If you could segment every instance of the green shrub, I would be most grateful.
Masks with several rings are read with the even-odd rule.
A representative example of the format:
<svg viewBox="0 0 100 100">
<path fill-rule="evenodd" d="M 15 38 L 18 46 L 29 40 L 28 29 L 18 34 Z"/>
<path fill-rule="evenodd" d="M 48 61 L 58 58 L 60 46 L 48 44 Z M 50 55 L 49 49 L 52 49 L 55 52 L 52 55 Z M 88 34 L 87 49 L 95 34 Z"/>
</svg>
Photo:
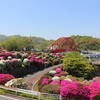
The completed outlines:
<svg viewBox="0 0 100 100">
<path fill-rule="evenodd" d="M 92 78 L 94 74 L 94 70 L 93 66 L 89 64 L 88 60 L 82 55 L 79 54 L 81 53 L 75 52 L 70 52 L 67 54 L 66 55 L 63 62 L 65 70 L 70 74 L 77 77 Z"/>
<path fill-rule="evenodd" d="M 48 84 L 49 85 L 45 85 L 41 90 L 41 92 L 46 93 L 55 94 L 59 94 L 60 92 L 60 86 L 56 85 Z"/>
<path fill-rule="evenodd" d="M 95 97 L 94 98 L 93 100 L 100 100 L 100 95 L 98 95 Z"/>
</svg>

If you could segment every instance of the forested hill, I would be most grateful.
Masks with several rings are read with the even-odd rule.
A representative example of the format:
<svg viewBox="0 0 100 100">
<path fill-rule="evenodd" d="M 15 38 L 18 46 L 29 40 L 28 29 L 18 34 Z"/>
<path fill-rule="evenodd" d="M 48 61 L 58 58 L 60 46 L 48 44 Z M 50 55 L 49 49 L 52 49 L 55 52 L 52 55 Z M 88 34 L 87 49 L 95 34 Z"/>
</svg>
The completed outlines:
<svg viewBox="0 0 100 100">
<path fill-rule="evenodd" d="M 54 40 L 47 40 L 43 38 L 39 37 L 32 36 L 28 37 L 25 36 L 15 35 L 10 36 L 0 35 L 0 46 L 6 49 L 10 49 L 9 50 L 11 49 L 12 51 L 12 48 L 16 48 L 16 50 L 20 50 L 23 46 L 28 47 L 31 45 L 34 49 L 39 49 L 40 50 L 44 49 L 44 50 L 48 48 L 48 45 L 49 47 Z M 31 42 L 28 41 L 32 40 L 31 41 Z"/>
<path fill-rule="evenodd" d="M 95 38 L 91 36 L 78 36 L 80 35 L 74 36 L 74 35 L 70 37 L 73 38 L 74 41 L 77 46 L 78 49 L 81 50 L 89 50 L 100 51 L 100 38 Z"/>
<path fill-rule="evenodd" d="M 100 38 L 95 38 L 91 36 L 81 36 L 77 35 L 77 36 L 74 35 L 70 37 L 74 40 L 74 41 L 76 45 L 79 50 L 89 50 L 100 51 Z M 54 40 L 47 40 L 43 38 L 39 37 L 32 36 L 30 37 L 26 37 L 32 40 L 31 45 L 36 49 L 40 49 L 38 50 L 45 49 L 43 50 L 47 49 Z M 11 36 L 0 35 L 0 45 L 1 47 L 3 43 L 4 47 L 9 47 L 5 45 L 7 44 L 8 46 L 10 42 L 11 45 L 11 43 L 16 43 L 17 47 L 19 44 L 17 46 L 18 41 L 21 41 L 25 42 L 24 39 L 25 41 L 25 37 L 19 35 L 15 35 Z M 18 39 L 20 38 L 24 38 L 22 40 Z M 18 40 L 15 42 L 16 38 Z M 20 46 L 21 44 L 24 45 L 22 44 L 24 43 L 20 42 L 21 43 Z M 15 38 L 15 39 L 11 39 L 14 38 Z M 15 48 L 15 44 L 14 45 Z"/>
</svg>

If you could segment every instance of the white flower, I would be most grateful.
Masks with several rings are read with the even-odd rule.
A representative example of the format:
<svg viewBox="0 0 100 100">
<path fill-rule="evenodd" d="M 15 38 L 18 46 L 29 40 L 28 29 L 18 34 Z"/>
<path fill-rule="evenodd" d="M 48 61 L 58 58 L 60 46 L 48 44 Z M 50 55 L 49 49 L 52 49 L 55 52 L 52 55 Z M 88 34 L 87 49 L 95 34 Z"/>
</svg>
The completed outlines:
<svg viewBox="0 0 100 100">
<path fill-rule="evenodd" d="M 54 80 L 59 80 L 61 79 L 57 76 L 55 76 L 51 79 Z"/>
<path fill-rule="evenodd" d="M 7 57 L 9 61 L 10 60 L 13 58 L 10 56 Z"/>
<path fill-rule="evenodd" d="M 50 72 L 49 70 L 49 73 L 54 75 L 55 73 L 56 75 L 56 71 L 55 70 L 51 70 Z"/>
<path fill-rule="evenodd" d="M 14 84 L 14 80 L 16 79 L 13 79 L 9 81 L 5 84 L 5 86 L 10 87 Z"/>
<path fill-rule="evenodd" d="M 69 78 L 65 78 L 64 80 L 66 80 L 70 82 L 71 82 L 73 81 Z"/>
<path fill-rule="evenodd" d="M 23 60 L 23 64 L 26 66 L 30 66 L 30 60 L 26 58 Z"/>
</svg>

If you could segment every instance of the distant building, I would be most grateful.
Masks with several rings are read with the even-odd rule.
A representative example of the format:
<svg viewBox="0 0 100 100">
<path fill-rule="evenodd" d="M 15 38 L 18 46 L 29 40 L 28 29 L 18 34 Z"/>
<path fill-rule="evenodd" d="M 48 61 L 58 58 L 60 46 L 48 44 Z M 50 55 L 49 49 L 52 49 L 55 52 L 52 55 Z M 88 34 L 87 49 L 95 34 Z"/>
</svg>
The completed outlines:
<svg viewBox="0 0 100 100">
<path fill-rule="evenodd" d="M 76 51 L 77 51 L 77 48 L 72 38 L 68 37 L 62 37 L 53 42 L 49 48 L 50 51 L 55 53 L 62 52 Z"/>
</svg>

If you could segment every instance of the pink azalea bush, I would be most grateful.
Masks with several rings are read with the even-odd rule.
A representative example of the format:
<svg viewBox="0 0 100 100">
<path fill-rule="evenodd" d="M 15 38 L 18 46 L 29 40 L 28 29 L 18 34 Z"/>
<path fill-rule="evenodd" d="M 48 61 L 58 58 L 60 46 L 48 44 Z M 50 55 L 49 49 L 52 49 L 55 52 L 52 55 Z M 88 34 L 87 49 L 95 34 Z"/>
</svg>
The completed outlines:
<svg viewBox="0 0 100 100">
<path fill-rule="evenodd" d="M 60 73 L 62 71 L 61 68 L 57 68 L 56 71 L 58 73 Z"/>
<path fill-rule="evenodd" d="M 84 85 L 86 86 L 76 83 L 78 82 L 74 82 L 70 83 L 67 81 L 62 81 L 62 87 L 60 93 L 64 100 L 66 100 L 66 98 L 78 100 L 80 97 L 80 100 L 90 100 L 90 92 L 88 86 Z M 65 86 L 65 84 L 66 84 L 66 85 Z"/>
<path fill-rule="evenodd" d="M 12 52 L 1 51 L 3 52 L 0 53 L 0 57 L 2 57 L 2 55 L 5 59 L 9 56 L 13 57 L 11 58 L 16 58 L 16 54 Z"/>
<path fill-rule="evenodd" d="M 61 84 L 62 87 L 67 85 L 71 83 L 71 82 L 67 80 L 63 80 L 62 79 Z"/>
<path fill-rule="evenodd" d="M 72 98 L 76 100 L 78 100 L 79 97 L 80 99 L 81 100 L 94 100 L 95 97 L 99 95 L 100 95 L 100 82 L 91 82 L 90 84 L 86 85 L 80 84 L 76 82 L 69 83 L 69 82 L 64 80 L 64 81 L 61 82 L 61 86 L 62 86 L 60 93 L 63 99 L 64 100 L 66 100 L 66 98 L 71 98 L 72 100 Z"/>
<path fill-rule="evenodd" d="M 60 85 L 60 81 L 58 80 L 54 80 L 49 84 L 56 85 Z"/>
<path fill-rule="evenodd" d="M 100 95 L 100 82 L 91 82 L 89 86 L 90 92 L 90 100 L 93 100 L 94 97 L 98 95 Z"/>
<path fill-rule="evenodd" d="M 72 98 L 76 96 L 77 94 L 78 87 L 76 83 L 72 82 L 72 83 L 66 85 L 61 88 L 60 95 L 63 97 L 68 98 Z"/>
<path fill-rule="evenodd" d="M 0 84 L 3 85 L 7 82 L 14 78 L 15 78 L 15 77 L 9 74 L 0 74 Z"/>
<path fill-rule="evenodd" d="M 54 74 L 54 76 L 58 76 L 59 78 L 60 74 Z"/>
<path fill-rule="evenodd" d="M 76 98 L 80 98 L 80 100 L 90 100 L 90 94 L 89 85 L 87 85 L 77 84 L 78 88 Z"/>
<path fill-rule="evenodd" d="M 42 85 L 46 85 L 49 84 L 49 79 L 47 78 L 43 78 L 42 81 Z"/>
</svg>

